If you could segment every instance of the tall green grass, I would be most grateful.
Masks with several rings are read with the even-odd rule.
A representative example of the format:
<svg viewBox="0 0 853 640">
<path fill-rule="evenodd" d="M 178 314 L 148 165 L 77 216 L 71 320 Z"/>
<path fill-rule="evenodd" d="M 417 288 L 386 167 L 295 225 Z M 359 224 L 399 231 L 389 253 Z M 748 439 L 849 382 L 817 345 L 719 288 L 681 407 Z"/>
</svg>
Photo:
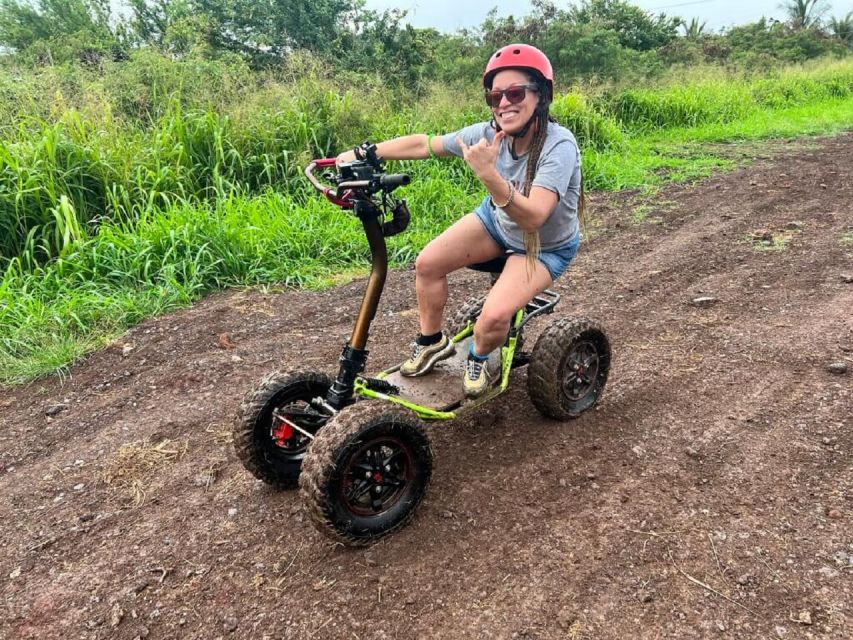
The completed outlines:
<svg viewBox="0 0 853 640">
<path fill-rule="evenodd" d="M 745 118 L 759 111 L 811 104 L 815 102 L 848 97 L 853 93 L 853 64 L 848 60 L 828 62 L 779 70 L 769 76 L 755 77 L 743 77 L 731 76 L 718 69 L 705 69 L 668 86 L 616 91 L 603 95 L 604 111 L 627 129 L 638 132 L 677 127 L 692 127 L 705 124 L 726 123 Z"/>
<path fill-rule="evenodd" d="M 211 289 L 273 282 L 293 287 L 319 287 L 340 273 L 367 265 L 367 250 L 358 221 L 308 192 L 301 170 L 310 157 L 329 156 L 366 138 L 377 140 L 412 132 L 441 133 L 487 117 L 480 92 L 460 93 L 441 86 L 419 101 L 406 102 L 376 86 L 364 92 L 334 91 L 324 84 L 297 77 L 288 84 L 268 81 L 244 99 L 222 97 L 215 109 L 189 105 L 180 95 L 160 96 L 148 120 L 90 110 L 82 103 L 51 118 L 20 117 L 0 143 L 0 383 L 14 383 L 56 371 L 146 317 L 188 304 Z M 853 62 L 789 70 L 758 79 L 715 76 L 696 79 L 689 87 L 674 85 L 593 95 L 570 92 L 556 97 L 553 113 L 574 131 L 582 145 L 586 185 L 592 189 L 644 188 L 670 180 L 693 180 L 733 165 L 734 160 L 714 151 L 709 142 L 838 132 L 853 126 Z M 480 184 L 461 162 L 428 160 L 394 167 L 412 173 L 414 182 L 404 190 L 414 216 L 410 230 L 390 241 L 392 262 L 409 262 L 429 239 L 475 205 L 481 196 Z M 106 91 L 98 100 L 114 103 Z"/>
<path fill-rule="evenodd" d="M 44 264 L 62 254 L 68 243 L 93 233 L 103 221 L 135 220 L 145 213 L 178 202 L 201 204 L 235 194 L 254 195 L 268 188 L 295 195 L 305 190 L 300 168 L 312 157 L 327 156 L 364 139 L 384 139 L 413 131 L 444 132 L 488 116 L 479 94 L 441 89 L 424 100 L 406 103 L 379 87 L 366 92 L 335 92 L 313 78 L 294 79 L 288 86 L 274 81 L 254 88 L 249 98 L 234 89 L 217 111 L 188 108 L 181 88 L 155 64 L 148 80 L 162 91 L 173 91 L 145 109 L 146 118 L 113 117 L 109 110 L 95 119 L 84 114 L 89 102 L 62 112 L 56 119 L 22 118 L 0 143 L 0 265 L 17 256 L 28 266 Z M 661 129 L 738 121 L 769 108 L 776 109 L 849 96 L 853 88 L 853 62 L 780 72 L 774 77 L 755 79 L 726 77 L 717 72 L 687 85 L 617 91 L 594 97 L 574 92 L 556 96 L 553 114 L 574 131 L 583 149 L 597 152 L 621 148 L 629 136 Z M 177 75 L 207 97 L 194 104 L 211 104 L 214 98 L 196 86 L 218 70 L 228 77 L 230 67 L 202 67 Z M 611 180 L 599 182 L 595 171 L 588 173 L 589 188 L 610 188 Z M 97 104 L 110 103 L 99 90 L 88 88 Z M 249 80 L 234 71 L 235 82 L 247 89 Z M 119 82 L 121 96 L 129 89 Z"/>
</svg>

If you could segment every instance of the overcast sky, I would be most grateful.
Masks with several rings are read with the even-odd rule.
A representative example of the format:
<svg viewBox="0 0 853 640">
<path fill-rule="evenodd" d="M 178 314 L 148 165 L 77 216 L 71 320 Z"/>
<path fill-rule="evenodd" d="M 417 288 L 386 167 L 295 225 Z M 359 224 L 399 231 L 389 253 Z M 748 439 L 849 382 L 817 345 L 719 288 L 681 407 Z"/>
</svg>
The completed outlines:
<svg viewBox="0 0 853 640">
<path fill-rule="evenodd" d="M 529 0 L 405 0 L 366 0 L 367 8 L 381 10 L 392 8 L 408 9 L 408 21 L 415 27 L 432 27 L 450 33 L 460 28 L 480 26 L 490 8 L 498 7 L 499 16 L 513 15 L 519 17 L 530 14 L 532 10 Z M 706 30 L 714 31 L 734 25 L 755 22 L 763 16 L 781 19 L 786 13 L 779 8 L 780 0 L 633 0 L 633 4 L 653 13 L 663 12 L 672 16 L 680 16 L 689 21 L 693 16 L 706 23 Z M 843 16 L 853 9 L 853 0 L 832 0 L 830 15 Z M 572 3 L 567 0 L 556 0 L 557 7 L 566 8 Z"/>
</svg>

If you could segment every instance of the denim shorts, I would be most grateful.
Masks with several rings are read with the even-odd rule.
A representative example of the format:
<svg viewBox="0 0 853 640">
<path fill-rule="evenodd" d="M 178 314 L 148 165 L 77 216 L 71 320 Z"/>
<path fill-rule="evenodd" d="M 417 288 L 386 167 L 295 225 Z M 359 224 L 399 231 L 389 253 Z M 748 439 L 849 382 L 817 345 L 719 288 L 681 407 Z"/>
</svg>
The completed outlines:
<svg viewBox="0 0 853 640">
<path fill-rule="evenodd" d="M 568 243 L 558 248 L 540 252 L 539 259 L 548 270 L 553 281 L 557 280 L 568 268 L 575 257 L 581 244 L 580 233 Z M 492 206 L 487 196 L 474 212 L 483 225 L 488 234 L 503 251 L 526 256 L 525 250 L 512 248 L 507 245 L 497 227 Z"/>
</svg>

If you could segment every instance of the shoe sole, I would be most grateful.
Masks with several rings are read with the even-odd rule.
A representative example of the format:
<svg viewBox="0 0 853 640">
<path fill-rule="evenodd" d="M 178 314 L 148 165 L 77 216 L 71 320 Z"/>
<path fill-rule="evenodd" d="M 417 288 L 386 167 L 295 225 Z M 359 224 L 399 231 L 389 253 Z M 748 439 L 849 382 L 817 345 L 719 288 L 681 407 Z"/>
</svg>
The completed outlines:
<svg viewBox="0 0 853 640">
<path fill-rule="evenodd" d="M 491 389 L 495 386 L 495 382 L 491 380 L 488 384 L 481 389 L 477 390 L 464 389 L 464 394 L 466 398 L 471 399 L 476 399 L 481 397 L 487 393 Z"/>
<path fill-rule="evenodd" d="M 425 375 L 430 372 L 439 361 L 452 357 L 456 352 L 456 347 L 454 343 L 449 342 L 447 347 L 431 356 L 426 362 L 422 369 L 412 373 L 406 373 L 400 370 L 400 374 L 405 377 L 419 377 Z"/>
<path fill-rule="evenodd" d="M 500 382 L 500 375 L 498 374 L 487 382 L 482 388 L 477 390 L 464 388 L 464 381 L 463 384 L 463 388 L 465 397 L 472 400 L 479 398 L 486 394 Z"/>
</svg>

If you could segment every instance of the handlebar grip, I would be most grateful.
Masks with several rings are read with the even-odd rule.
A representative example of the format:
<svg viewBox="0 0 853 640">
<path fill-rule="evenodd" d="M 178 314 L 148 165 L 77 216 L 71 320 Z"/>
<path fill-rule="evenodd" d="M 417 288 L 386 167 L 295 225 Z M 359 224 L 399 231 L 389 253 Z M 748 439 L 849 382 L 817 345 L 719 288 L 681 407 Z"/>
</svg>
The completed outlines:
<svg viewBox="0 0 853 640">
<path fill-rule="evenodd" d="M 411 177 L 406 174 L 387 174 L 380 176 L 380 185 L 384 188 L 393 189 L 410 183 Z"/>
</svg>

